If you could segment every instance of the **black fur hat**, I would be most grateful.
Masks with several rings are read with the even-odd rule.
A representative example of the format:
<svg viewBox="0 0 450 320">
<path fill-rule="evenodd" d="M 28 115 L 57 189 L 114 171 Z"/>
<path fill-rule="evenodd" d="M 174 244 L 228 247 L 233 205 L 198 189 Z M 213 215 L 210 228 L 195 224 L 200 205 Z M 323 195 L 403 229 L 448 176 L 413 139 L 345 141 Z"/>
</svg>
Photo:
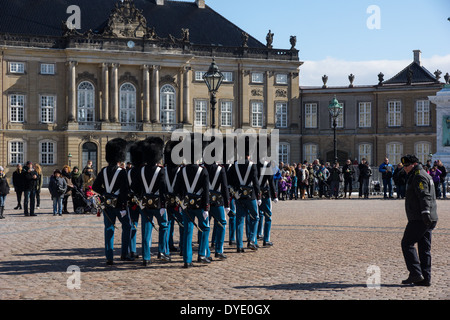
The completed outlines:
<svg viewBox="0 0 450 320">
<path fill-rule="evenodd" d="M 121 138 L 115 138 L 109 141 L 108 141 L 105 147 L 105 157 L 106 161 L 110 164 L 116 164 L 119 162 L 123 162 L 126 158 L 126 150 L 127 144 L 126 140 L 125 140 Z"/>
<path fill-rule="evenodd" d="M 142 141 L 137 141 L 131 145 L 130 150 L 129 148 L 130 155 L 130 159 L 133 166 L 138 167 L 142 166 L 144 164 L 143 153 L 143 148 L 144 140 L 140 140 Z"/>
<path fill-rule="evenodd" d="M 149 165 L 157 164 L 163 157 L 164 142 L 161 138 L 157 137 L 149 137 L 143 141 L 143 156 L 144 162 L 148 164 Z"/>
<path fill-rule="evenodd" d="M 164 149 L 164 163 L 168 166 L 176 166 L 178 165 L 174 163 L 172 159 L 172 153 L 171 155 L 173 148 L 180 142 L 178 141 L 174 141 L 170 140 L 166 142 Z"/>
</svg>

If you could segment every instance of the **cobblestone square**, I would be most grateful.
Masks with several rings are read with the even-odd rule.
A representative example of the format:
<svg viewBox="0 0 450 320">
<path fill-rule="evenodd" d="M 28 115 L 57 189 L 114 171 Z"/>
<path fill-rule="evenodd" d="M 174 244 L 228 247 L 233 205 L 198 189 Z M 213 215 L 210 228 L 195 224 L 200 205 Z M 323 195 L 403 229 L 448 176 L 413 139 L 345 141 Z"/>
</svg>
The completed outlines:
<svg viewBox="0 0 450 320">
<path fill-rule="evenodd" d="M 352 300 L 364 299 L 387 300 L 445 300 L 450 298 L 449 262 L 450 222 L 450 201 L 438 200 L 439 221 L 433 233 L 432 252 L 432 285 L 428 287 L 403 286 L 399 283 L 408 276 L 401 250 L 400 243 L 406 223 L 404 200 L 358 199 L 321 200 L 317 199 L 281 201 L 273 205 L 274 209 L 271 240 L 275 246 L 237 254 L 235 247 L 228 245 L 228 231 L 223 252 L 229 257 L 224 261 L 214 261 L 208 265 L 195 264 L 196 253 L 194 248 L 194 268 L 182 269 L 182 259 L 177 253 L 172 254 L 172 262 L 161 262 L 154 257 L 151 266 L 143 267 L 141 259 L 131 262 L 120 261 L 120 222 L 115 237 L 115 265 L 106 266 L 104 253 L 103 218 L 94 215 L 74 214 L 53 217 L 48 193 L 44 192 L 36 217 L 25 217 L 22 210 L 15 210 L 15 193 L 8 195 L 5 213 L 6 219 L 0 220 L 0 300 L 97 300 L 101 299 L 142 300 L 331 300 L 339 299 Z M 374 270 L 379 270 L 380 287 L 376 289 L 367 286 L 374 276 Z M 73 268 L 79 271 L 79 289 L 75 288 Z M 157 233 L 153 232 L 153 252 L 157 247 Z M 139 224 L 137 247 L 140 252 L 141 245 Z M 178 227 L 174 235 L 178 245 Z"/>
</svg>

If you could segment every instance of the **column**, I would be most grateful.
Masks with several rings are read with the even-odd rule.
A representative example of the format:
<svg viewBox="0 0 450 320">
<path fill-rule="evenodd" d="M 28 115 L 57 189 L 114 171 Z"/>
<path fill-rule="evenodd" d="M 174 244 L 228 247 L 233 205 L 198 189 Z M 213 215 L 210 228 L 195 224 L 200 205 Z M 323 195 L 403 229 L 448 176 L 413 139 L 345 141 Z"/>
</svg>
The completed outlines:
<svg viewBox="0 0 450 320">
<path fill-rule="evenodd" d="M 192 72 L 191 71 L 191 67 L 186 67 L 184 68 L 183 87 L 183 123 L 188 124 L 192 124 L 191 120 L 190 99 L 190 88 L 191 76 Z"/>
<path fill-rule="evenodd" d="M 109 122 L 109 94 L 110 96 L 109 89 L 109 64 L 107 63 L 103 63 L 101 64 L 102 70 L 102 85 L 103 85 L 102 89 L 103 93 L 102 98 L 102 121 L 107 122 Z"/>
<path fill-rule="evenodd" d="M 77 93 L 76 86 L 76 71 L 77 61 L 69 61 L 68 63 L 67 61 L 68 69 L 69 84 L 68 89 L 68 122 L 76 122 L 76 91 Z"/>
<path fill-rule="evenodd" d="M 159 92 L 160 88 L 159 87 L 159 72 L 161 67 L 159 66 L 153 66 L 152 77 L 152 81 L 151 88 L 152 86 L 151 107 L 151 121 L 154 122 L 160 122 L 160 117 Z"/>
<path fill-rule="evenodd" d="M 118 76 L 118 72 L 119 64 L 117 63 L 112 63 L 111 66 L 111 107 L 112 111 L 111 120 L 112 122 L 117 123 L 119 120 L 119 97 Z"/>
<path fill-rule="evenodd" d="M 150 82 L 149 65 L 144 65 L 141 67 L 143 71 L 143 108 L 142 119 L 144 123 L 148 123 L 150 120 Z"/>
</svg>

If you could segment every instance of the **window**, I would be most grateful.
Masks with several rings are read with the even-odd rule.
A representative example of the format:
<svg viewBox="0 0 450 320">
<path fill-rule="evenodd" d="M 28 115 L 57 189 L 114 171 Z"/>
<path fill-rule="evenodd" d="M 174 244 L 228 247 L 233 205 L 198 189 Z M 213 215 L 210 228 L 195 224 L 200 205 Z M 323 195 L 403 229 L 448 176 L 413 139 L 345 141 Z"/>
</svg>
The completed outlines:
<svg viewBox="0 0 450 320">
<path fill-rule="evenodd" d="M 223 82 L 232 82 L 233 80 L 233 73 L 231 72 L 222 72 L 223 76 Z"/>
<path fill-rule="evenodd" d="M 78 89 L 78 122 L 95 122 L 95 90 L 93 85 L 89 81 L 84 81 L 79 84 Z"/>
<path fill-rule="evenodd" d="M 9 144 L 9 161 L 11 165 L 23 164 L 25 156 L 24 155 L 24 142 L 22 141 L 10 141 Z"/>
<path fill-rule="evenodd" d="M 55 64 L 46 64 L 42 63 L 40 72 L 41 74 L 50 75 L 54 75 L 55 73 Z"/>
<path fill-rule="evenodd" d="M 24 122 L 24 116 L 25 100 L 25 96 L 23 95 L 12 94 L 11 96 L 10 94 L 10 120 L 11 122 L 22 123 Z"/>
<path fill-rule="evenodd" d="M 305 128 L 317 128 L 317 104 L 315 103 L 309 103 L 305 104 Z"/>
<path fill-rule="evenodd" d="M 279 145 L 278 152 L 279 158 L 279 162 L 282 162 L 286 164 L 289 163 L 289 153 L 290 145 L 287 143 L 280 143 Z"/>
<path fill-rule="evenodd" d="M 390 127 L 394 127 L 401 126 L 401 102 L 399 101 L 389 101 L 388 104 L 388 126 Z"/>
<path fill-rule="evenodd" d="M 358 162 L 360 163 L 363 158 L 365 158 L 366 159 L 368 164 L 371 165 L 373 165 L 372 160 L 372 145 L 368 143 L 362 143 L 359 145 L 358 156 Z"/>
<path fill-rule="evenodd" d="M 308 161 L 308 163 L 311 163 L 318 158 L 318 146 L 315 144 L 305 144 L 304 147 L 304 160 Z"/>
<path fill-rule="evenodd" d="M 22 75 L 25 71 L 24 70 L 25 64 L 21 62 L 10 62 L 9 67 L 9 72 L 12 73 L 22 73 Z"/>
<path fill-rule="evenodd" d="M 251 74 L 251 82 L 254 83 L 261 83 L 265 82 L 263 80 L 263 73 L 257 72 L 255 72 Z"/>
<path fill-rule="evenodd" d="M 287 74 L 277 74 L 276 77 L 276 84 L 288 84 L 288 79 Z"/>
<path fill-rule="evenodd" d="M 175 90 L 173 86 L 169 85 L 164 85 L 160 91 L 160 106 L 161 110 L 160 117 L 161 117 L 160 122 L 163 124 L 173 124 L 176 122 L 175 115 L 176 108 L 175 101 Z"/>
<path fill-rule="evenodd" d="M 233 102 L 231 101 L 222 101 L 221 104 L 221 126 L 232 126 L 232 116 Z"/>
<path fill-rule="evenodd" d="M 344 126 L 344 114 L 345 110 L 344 107 L 344 103 L 339 103 L 339 104 L 342 108 L 337 118 L 336 119 L 336 127 L 339 128 L 343 128 Z M 331 128 L 333 128 L 333 119 L 330 114 L 330 118 Z"/>
<path fill-rule="evenodd" d="M 392 164 L 396 164 L 400 162 L 401 160 L 402 155 L 403 151 L 403 146 L 401 143 L 395 142 L 391 142 L 393 143 L 388 143 L 386 149 L 386 155 L 389 160 L 390 163 Z"/>
<path fill-rule="evenodd" d="M 359 127 L 362 128 L 367 128 L 371 127 L 371 102 L 360 102 L 359 105 Z"/>
<path fill-rule="evenodd" d="M 40 159 L 40 163 L 43 165 L 51 165 L 55 164 L 56 152 L 56 143 L 52 141 L 42 141 L 39 143 Z"/>
<path fill-rule="evenodd" d="M 287 103 L 285 102 L 280 102 L 276 103 L 276 127 L 282 128 L 286 128 L 287 126 L 287 120 L 288 116 Z"/>
<path fill-rule="evenodd" d="M 207 101 L 205 100 L 195 100 L 195 118 L 194 125 L 199 126 L 206 126 L 207 124 Z"/>
<path fill-rule="evenodd" d="M 431 144 L 428 142 L 419 142 L 415 144 L 415 153 L 417 156 L 417 157 L 421 163 L 425 164 L 427 160 L 431 158 L 430 156 L 431 150 Z"/>
<path fill-rule="evenodd" d="M 195 81 L 204 81 L 203 79 L 203 75 L 207 72 L 203 71 L 195 71 Z"/>
<path fill-rule="evenodd" d="M 56 108 L 56 97 L 54 96 L 40 96 L 40 122 L 43 123 L 53 123 L 55 119 L 55 115 L 54 115 Z"/>
<path fill-rule="evenodd" d="M 263 125 L 263 103 L 261 102 L 252 102 L 252 126 L 255 127 L 262 127 Z"/>
<path fill-rule="evenodd" d="M 135 123 L 136 121 L 136 89 L 134 85 L 130 83 L 123 83 L 120 88 L 120 122 L 124 124 Z"/>
<path fill-rule="evenodd" d="M 419 126 L 429 126 L 430 124 L 430 114 L 429 101 L 427 100 L 419 100 L 417 101 L 416 102 L 416 125 Z"/>
</svg>

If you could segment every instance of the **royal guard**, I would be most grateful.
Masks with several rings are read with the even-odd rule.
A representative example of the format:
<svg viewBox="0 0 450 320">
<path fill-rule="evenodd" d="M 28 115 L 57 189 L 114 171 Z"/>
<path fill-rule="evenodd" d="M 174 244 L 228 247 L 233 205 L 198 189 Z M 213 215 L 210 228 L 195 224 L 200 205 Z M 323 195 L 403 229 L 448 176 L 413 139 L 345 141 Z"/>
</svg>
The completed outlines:
<svg viewBox="0 0 450 320">
<path fill-rule="evenodd" d="M 195 134 L 191 134 L 190 136 L 186 136 L 185 139 L 190 139 L 186 145 L 191 149 L 191 159 L 186 159 L 189 163 L 182 167 L 178 174 L 174 190 L 179 199 L 180 206 L 182 207 L 184 229 L 183 248 L 182 250 L 183 254 L 184 268 L 188 268 L 193 266 L 192 259 L 192 247 L 193 227 L 197 227 L 200 233 L 198 252 L 198 262 L 203 263 L 210 263 L 211 259 L 207 258 L 210 227 L 209 222 L 209 178 L 208 171 L 200 165 L 202 157 L 201 153 L 195 152 L 195 139 L 202 145 L 202 140 L 201 136 L 194 139 Z M 198 224 L 194 223 L 197 218 Z"/>
<path fill-rule="evenodd" d="M 116 138 L 108 141 L 105 148 L 106 160 L 109 165 L 101 169 L 93 184 L 92 189 L 101 196 L 104 220 L 105 232 L 105 253 L 108 266 L 113 264 L 114 235 L 116 218 L 118 218 L 122 225 L 122 241 L 121 260 L 134 260 L 129 255 L 130 238 L 131 226 L 130 217 L 127 210 L 128 184 L 126 171 L 120 167 L 120 163 L 125 160 L 127 142 L 121 138 Z"/>
<path fill-rule="evenodd" d="M 142 230 L 142 241 L 143 265 L 146 266 L 151 263 L 151 257 L 152 229 L 156 229 L 153 218 L 157 220 L 159 228 L 158 247 L 158 259 L 166 261 L 171 261 L 168 244 L 168 222 L 167 213 L 165 207 L 165 200 L 164 196 L 166 191 L 165 180 L 165 169 L 160 163 L 163 157 L 164 141 L 158 137 L 148 137 L 143 144 L 143 159 L 146 164 L 141 169 L 139 175 L 140 179 L 139 186 L 137 191 L 140 195 L 141 202 L 143 207 L 141 220 Z"/>
</svg>

